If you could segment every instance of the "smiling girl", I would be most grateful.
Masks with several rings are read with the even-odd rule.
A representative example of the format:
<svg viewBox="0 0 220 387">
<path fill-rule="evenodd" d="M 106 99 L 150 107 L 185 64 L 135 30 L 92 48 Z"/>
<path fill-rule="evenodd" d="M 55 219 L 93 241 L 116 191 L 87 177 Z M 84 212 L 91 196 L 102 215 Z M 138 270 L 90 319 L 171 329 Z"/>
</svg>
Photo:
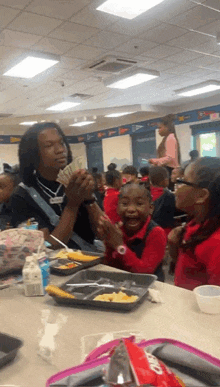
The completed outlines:
<svg viewBox="0 0 220 387">
<path fill-rule="evenodd" d="M 106 260 L 109 265 L 125 270 L 136 273 L 157 274 L 160 280 L 164 280 L 161 261 L 162 262 L 164 256 L 166 244 L 166 236 L 164 230 L 151 220 L 152 202 L 150 191 L 146 187 L 144 183 L 128 183 L 121 188 L 119 198 L 118 209 L 118 213 L 122 221 L 123 225 L 120 229 L 117 225 L 113 225 L 107 217 L 101 217 L 99 224 L 99 232 L 105 242 L 107 248 L 106 255 Z"/>
<path fill-rule="evenodd" d="M 188 214 L 191 220 L 185 227 L 179 227 L 175 229 L 170 233 L 168 238 L 170 249 L 170 254 L 174 262 L 177 261 L 175 271 L 175 285 L 193 290 L 197 286 L 207 284 L 220 285 L 220 158 L 214 158 L 204 157 L 189 165 L 185 170 L 183 179 L 178 179 L 178 186 L 175 194 L 176 198 L 176 207 Z"/>
</svg>

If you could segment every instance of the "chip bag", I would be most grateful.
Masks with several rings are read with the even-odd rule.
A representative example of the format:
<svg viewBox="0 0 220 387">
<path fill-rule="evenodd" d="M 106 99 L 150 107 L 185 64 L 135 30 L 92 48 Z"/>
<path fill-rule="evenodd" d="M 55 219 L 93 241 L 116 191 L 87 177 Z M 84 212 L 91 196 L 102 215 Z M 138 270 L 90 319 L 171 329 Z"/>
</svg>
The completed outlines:
<svg viewBox="0 0 220 387">
<path fill-rule="evenodd" d="M 131 341 L 124 339 L 113 351 L 110 362 L 110 365 L 107 377 L 107 382 L 110 386 L 117 387 L 139 386 L 160 387 L 184 387 L 185 385 L 163 362 L 159 360 L 153 355 L 141 348 Z"/>
</svg>

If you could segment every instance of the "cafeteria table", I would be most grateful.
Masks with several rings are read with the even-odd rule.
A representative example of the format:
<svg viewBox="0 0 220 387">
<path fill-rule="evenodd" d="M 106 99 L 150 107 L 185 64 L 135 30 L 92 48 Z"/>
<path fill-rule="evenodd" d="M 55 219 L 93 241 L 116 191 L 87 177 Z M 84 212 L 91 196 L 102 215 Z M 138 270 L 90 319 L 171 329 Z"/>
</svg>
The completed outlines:
<svg viewBox="0 0 220 387">
<path fill-rule="evenodd" d="M 220 358 L 220 315 L 203 314 L 198 308 L 193 292 L 164 283 L 156 282 L 153 287 L 161 292 L 164 303 L 151 303 L 147 299 L 134 311 L 127 313 L 109 311 L 58 306 L 52 298 L 47 295 L 43 297 L 25 297 L 22 292 L 5 289 L 0 291 L 0 332 L 19 337 L 24 343 L 14 361 L 0 369 L 0 386 L 33 387 L 45 387 L 47 378 L 59 371 L 82 363 L 82 340 L 84 336 L 110 332 L 127 331 L 136 331 L 141 332 L 142 338 L 148 339 L 159 338 L 170 338 L 185 342 L 216 357 Z M 54 314 L 54 319 L 60 313 L 68 319 L 55 338 L 56 347 L 54 353 L 52 363 L 48 363 L 38 355 L 39 332 L 43 326 L 41 320 L 42 312 L 45 308 Z M 59 277 L 51 276 L 51 283 L 58 285 L 66 281 L 70 277 Z M 94 269 L 118 271 L 104 265 L 98 265 Z"/>
</svg>

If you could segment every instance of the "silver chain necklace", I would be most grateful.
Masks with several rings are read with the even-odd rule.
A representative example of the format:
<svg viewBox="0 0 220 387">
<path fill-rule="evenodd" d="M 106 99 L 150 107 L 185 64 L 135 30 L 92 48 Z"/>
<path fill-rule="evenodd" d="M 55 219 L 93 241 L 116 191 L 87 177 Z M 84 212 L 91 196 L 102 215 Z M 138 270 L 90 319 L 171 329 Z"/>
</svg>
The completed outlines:
<svg viewBox="0 0 220 387">
<path fill-rule="evenodd" d="M 54 192 L 46 186 L 41 182 L 40 182 L 38 178 L 36 177 L 37 182 L 40 187 L 45 194 L 50 198 L 49 200 L 50 204 L 55 204 L 59 205 L 60 210 L 62 213 L 62 209 L 61 204 L 63 203 L 65 195 L 65 193 L 64 192 L 63 196 L 57 196 L 57 195 L 59 191 L 62 186 L 62 184 L 59 185 L 58 189 Z M 46 192 L 49 191 L 50 193 Z M 53 195 L 55 196 L 52 196 Z"/>
</svg>

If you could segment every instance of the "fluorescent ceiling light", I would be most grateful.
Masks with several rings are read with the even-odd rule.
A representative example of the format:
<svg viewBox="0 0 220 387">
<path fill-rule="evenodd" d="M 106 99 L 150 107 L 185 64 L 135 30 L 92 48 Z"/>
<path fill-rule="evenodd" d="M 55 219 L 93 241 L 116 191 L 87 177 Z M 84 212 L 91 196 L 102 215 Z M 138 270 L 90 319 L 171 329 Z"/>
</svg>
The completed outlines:
<svg viewBox="0 0 220 387">
<path fill-rule="evenodd" d="M 79 126 L 80 127 L 88 125 L 95 123 L 95 121 L 81 121 L 83 122 L 79 122 L 69 125 L 70 126 Z"/>
<path fill-rule="evenodd" d="M 220 89 L 220 83 L 216 81 L 207 81 L 209 82 L 205 82 L 192 86 L 182 89 L 176 90 L 176 93 L 181 96 L 192 97 L 190 96 L 195 96 L 201 94 L 212 92 Z"/>
<path fill-rule="evenodd" d="M 131 72 L 127 72 L 127 74 L 124 73 L 124 74 L 118 77 L 112 78 L 112 80 L 108 80 L 108 79 L 104 82 L 107 87 L 111 88 L 122 89 L 126 89 L 130 87 L 136 86 L 143 83 L 151 80 L 158 77 L 160 74 L 159 72 L 155 71 L 138 68 Z"/>
<path fill-rule="evenodd" d="M 103 116 L 105 117 L 112 118 L 116 117 L 120 117 L 126 115 L 136 113 L 134 112 L 124 112 L 120 113 L 113 113 Z"/>
<path fill-rule="evenodd" d="M 53 111 L 63 111 L 68 110 L 80 104 L 78 101 L 78 103 L 76 102 L 65 101 L 54 105 L 53 105 L 46 109 L 46 110 Z"/>
<path fill-rule="evenodd" d="M 164 1 L 165 0 L 106 0 L 102 5 L 97 8 L 97 10 L 107 13 L 111 14 L 128 19 L 132 19 L 143 13 Z"/>
<path fill-rule="evenodd" d="M 32 78 L 38 74 L 44 71 L 58 63 L 59 61 L 56 56 L 51 56 L 51 59 L 48 55 L 44 54 L 46 55 L 39 53 L 41 54 L 30 54 L 25 58 L 23 59 L 17 64 L 5 73 L 2 75 L 7 76 L 23 78 Z"/>
<path fill-rule="evenodd" d="M 37 123 L 37 121 L 33 121 L 27 122 L 29 121 L 25 122 L 22 122 L 18 124 L 20 125 L 31 126 Z"/>
</svg>

